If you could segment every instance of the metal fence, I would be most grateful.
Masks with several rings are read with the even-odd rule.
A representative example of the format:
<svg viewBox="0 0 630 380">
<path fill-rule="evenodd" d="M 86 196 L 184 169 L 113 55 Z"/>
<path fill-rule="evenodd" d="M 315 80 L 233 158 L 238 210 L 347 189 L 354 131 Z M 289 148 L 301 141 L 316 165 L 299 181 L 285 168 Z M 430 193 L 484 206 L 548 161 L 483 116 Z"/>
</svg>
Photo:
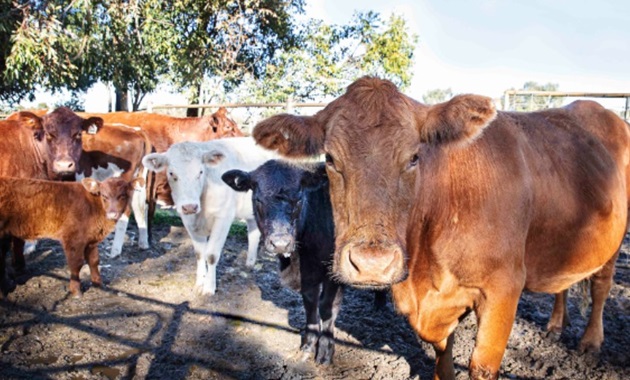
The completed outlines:
<svg viewBox="0 0 630 380">
<path fill-rule="evenodd" d="M 566 99 L 575 98 L 580 98 L 585 99 L 592 98 L 605 100 L 599 101 L 604 106 L 615 111 L 618 115 L 626 120 L 630 119 L 630 93 L 611 93 L 589 92 L 570 92 L 548 91 L 536 91 L 510 90 L 504 93 L 502 109 L 508 111 L 532 111 L 560 106 Z"/>
</svg>

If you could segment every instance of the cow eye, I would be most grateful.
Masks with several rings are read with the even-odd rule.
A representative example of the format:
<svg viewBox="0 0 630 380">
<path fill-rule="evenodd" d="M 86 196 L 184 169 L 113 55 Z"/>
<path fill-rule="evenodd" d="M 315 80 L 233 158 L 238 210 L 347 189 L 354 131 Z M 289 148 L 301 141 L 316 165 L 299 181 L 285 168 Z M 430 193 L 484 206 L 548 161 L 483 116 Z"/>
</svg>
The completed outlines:
<svg viewBox="0 0 630 380">
<path fill-rule="evenodd" d="M 413 155 L 409 161 L 408 168 L 409 169 L 411 169 L 415 167 L 419 164 L 419 156 L 417 153 Z"/>
<path fill-rule="evenodd" d="M 336 171 L 338 171 L 333 158 L 330 154 L 326 153 L 325 158 L 325 160 L 326 166 Z"/>
</svg>

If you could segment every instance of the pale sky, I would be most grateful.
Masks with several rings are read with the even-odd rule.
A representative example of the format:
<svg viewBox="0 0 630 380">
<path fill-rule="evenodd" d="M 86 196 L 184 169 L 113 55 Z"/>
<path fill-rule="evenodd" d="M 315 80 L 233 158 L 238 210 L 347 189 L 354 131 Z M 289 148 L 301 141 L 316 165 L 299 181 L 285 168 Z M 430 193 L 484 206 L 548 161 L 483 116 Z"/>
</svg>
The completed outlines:
<svg viewBox="0 0 630 380">
<path fill-rule="evenodd" d="M 419 100 L 429 89 L 450 88 L 456 93 L 476 93 L 499 98 L 507 88 L 521 88 L 526 81 L 558 83 L 560 91 L 630 92 L 630 2 L 623 0 L 586 1 L 582 0 L 345 0 L 308 0 L 308 15 L 333 23 L 348 23 L 354 11 L 376 10 L 387 20 L 392 11 L 406 18 L 411 32 L 418 35 L 419 43 L 416 49 L 413 83 L 406 93 Z"/>
</svg>

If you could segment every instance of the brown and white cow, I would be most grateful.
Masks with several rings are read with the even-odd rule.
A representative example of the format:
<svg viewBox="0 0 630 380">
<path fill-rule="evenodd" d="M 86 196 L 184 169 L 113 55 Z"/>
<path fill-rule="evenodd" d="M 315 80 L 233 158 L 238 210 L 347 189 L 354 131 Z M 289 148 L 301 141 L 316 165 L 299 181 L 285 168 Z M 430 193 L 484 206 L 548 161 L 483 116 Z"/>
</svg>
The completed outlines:
<svg viewBox="0 0 630 380">
<path fill-rule="evenodd" d="M 142 178 L 146 179 L 147 173 L 142 163 L 142 158 L 153 150 L 146 134 L 138 128 L 129 127 L 121 124 L 104 124 L 98 134 L 84 133 L 82 138 L 83 144 L 83 151 L 77 172 L 76 179 L 78 181 L 84 178 L 90 178 L 102 181 L 110 177 L 120 177 L 129 182 L 136 178 Z M 130 214 L 132 208 L 138 229 L 138 248 L 143 249 L 149 249 L 149 226 L 147 222 L 147 190 L 143 187 L 138 187 L 130 200 L 130 205 L 118 221 L 116 226 L 115 233 L 109 256 L 116 257 L 121 254 Z M 149 199 L 149 203 L 154 202 L 153 198 Z"/>
<path fill-rule="evenodd" d="M 161 153 L 166 152 L 171 145 L 178 142 L 193 141 L 201 142 L 224 137 L 235 137 L 244 136 L 243 132 L 239 129 L 236 123 L 227 116 L 227 110 L 223 106 L 213 114 L 201 117 L 176 117 L 167 115 L 144 112 L 115 112 L 98 114 L 92 113 L 78 113 L 84 116 L 98 116 L 108 123 L 120 123 L 141 128 L 148 136 L 156 152 Z M 173 205 L 170 188 L 164 173 L 157 173 L 153 187 L 156 194 L 151 196 L 157 198 L 162 204 Z M 153 215 L 153 209 L 149 213 Z"/>
<path fill-rule="evenodd" d="M 5 259 L 10 237 L 16 237 L 22 239 L 33 239 L 48 238 L 60 241 L 63 247 L 70 271 L 70 281 L 69 290 L 75 296 L 81 296 L 79 272 L 85 261 L 89 266 L 93 286 L 101 286 L 102 281 L 98 268 L 99 261 L 98 245 L 113 229 L 116 221 L 124 212 L 128 204 L 128 200 L 136 185 L 143 185 L 144 181 L 141 177 L 130 182 L 120 178 L 110 178 L 101 183 L 89 178 L 83 179 L 81 183 L 52 181 L 7 177 L 1 177 L 0 182 L 0 275 L 0 289 L 5 296 L 14 286 L 11 280 L 6 276 Z"/>
<path fill-rule="evenodd" d="M 454 378 L 452 352 L 453 332 L 459 320 L 471 310 L 477 314 L 478 332 L 469 372 L 473 379 L 497 378 L 522 289 L 558 294 L 582 279 L 590 278 L 593 303 L 590 319 L 579 348 L 598 351 L 603 341 L 602 310 L 611 286 L 614 263 L 627 226 L 629 190 L 628 185 L 630 138 L 628 127 L 621 119 L 595 102 L 577 101 L 563 108 L 529 113 L 496 112 L 490 98 L 466 94 L 433 106 L 423 105 L 400 93 L 391 82 L 365 76 L 349 86 L 347 92 L 314 116 L 276 115 L 259 123 L 252 134 L 261 145 L 287 155 L 298 156 L 325 153 L 336 232 L 336 248 L 333 269 L 339 281 L 359 287 L 377 288 L 391 286 L 395 303 L 421 338 L 433 344 L 436 351 L 436 378 Z"/>
</svg>

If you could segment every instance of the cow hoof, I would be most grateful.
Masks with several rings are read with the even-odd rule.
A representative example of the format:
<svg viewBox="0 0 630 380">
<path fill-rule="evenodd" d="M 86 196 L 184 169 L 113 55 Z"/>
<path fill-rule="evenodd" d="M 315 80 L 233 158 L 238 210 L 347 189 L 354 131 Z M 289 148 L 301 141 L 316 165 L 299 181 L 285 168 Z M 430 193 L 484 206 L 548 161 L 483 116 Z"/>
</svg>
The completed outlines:
<svg viewBox="0 0 630 380">
<path fill-rule="evenodd" d="M 255 259 L 253 260 L 247 260 L 246 263 L 246 267 L 251 268 L 253 268 L 255 265 L 256 261 Z"/>
<path fill-rule="evenodd" d="M 8 294 L 16 289 L 16 284 L 13 280 L 9 279 L 4 279 L 0 285 L 0 290 L 3 296 L 5 299 Z"/>
<path fill-rule="evenodd" d="M 139 242 L 138 244 L 138 248 L 141 250 L 145 250 L 150 249 L 150 246 L 148 242 Z"/>
<path fill-rule="evenodd" d="M 600 352 L 601 344 L 599 345 L 596 344 L 591 342 L 580 342 L 578 349 L 579 353 L 584 354 L 597 354 Z"/>
<path fill-rule="evenodd" d="M 116 258 L 122 254 L 121 250 L 117 249 L 112 249 L 107 255 L 106 253 L 106 257 L 111 259 Z"/>
</svg>

